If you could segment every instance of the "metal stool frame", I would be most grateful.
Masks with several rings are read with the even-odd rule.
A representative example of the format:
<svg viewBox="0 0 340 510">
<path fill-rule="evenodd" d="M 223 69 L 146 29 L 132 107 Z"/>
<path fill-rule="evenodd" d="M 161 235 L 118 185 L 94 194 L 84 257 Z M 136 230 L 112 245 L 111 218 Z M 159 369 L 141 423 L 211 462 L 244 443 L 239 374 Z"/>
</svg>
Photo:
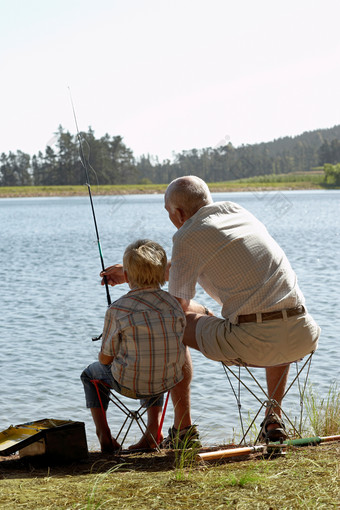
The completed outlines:
<svg viewBox="0 0 340 510">
<path fill-rule="evenodd" d="M 101 380 L 94 379 L 90 382 L 95 386 L 105 420 L 108 426 L 105 409 L 102 402 L 100 386 L 104 387 L 108 394 L 109 401 L 113 403 L 125 416 L 124 421 L 115 439 L 118 440 L 125 427 L 125 432 L 122 440 L 120 444 L 120 452 L 133 423 L 136 422 L 143 436 L 149 430 L 143 418 L 143 416 L 147 410 L 144 404 L 140 405 L 137 410 L 131 410 L 124 404 L 109 385 Z M 170 392 L 168 391 L 163 409 L 162 418 L 156 439 L 149 431 L 151 439 L 156 446 L 156 451 L 161 452 L 158 443 L 159 436 L 163 423 Z M 153 397 L 155 401 L 161 395 L 156 395 Z"/>
<path fill-rule="evenodd" d="M 253 426 L 257 418 L 264 407 L 269 408 L 269 413 L 274 407 L 279 407 L 283 415 L 292 428 L 294 433 L 301 438 L 301 433 L 303 410 L 304 396 L 309 375 L 311 362 L 314 351 L 309 354 L 307 358 L 303 363 L 302 367 L 299 368 L 298 361 L 294 362 L 296 367 L 296 375 L 285 391 L 282 399 L 282 401 L 297 380 L 298 384 L 300 399 L 300 408 L 299 431 L 289 417 L 275 399 L 271 398 L 261 385 L 247 365 L 243 364 L 238 364 L 238 376 L 230 367 L 222 362 L 222 365 L 234 395 L 238 406 L 239 417 L 242 431 L 242 438 L 239 444 L 246 444 L 246 437 Z M 244 429 L 242 413 L 241 394 L 241 386 L 248 390 L 253 397 L 261 404 L 259 409 L 245 432 Z M 261 391 L 265 399 L 261 399 L 254 392 L 241 378 L 241 368 L 244 368 Z M 273 392 L 274 395 L 283 378 L 293 363 L 290 363 L 286 368 L 276 386 Z M 238 391 L 236 392 L 229 374 L 231 374 L 238 382 Z M 300 383 L 300 375 L 307 366 L 307 370 L 302 387 Z M 263 425 L 254 443 L 256 445 L 260 440 L 264 426 Z M 251 367 L 254 368 L 266 368 L 264 367 Z"/>
</svg>

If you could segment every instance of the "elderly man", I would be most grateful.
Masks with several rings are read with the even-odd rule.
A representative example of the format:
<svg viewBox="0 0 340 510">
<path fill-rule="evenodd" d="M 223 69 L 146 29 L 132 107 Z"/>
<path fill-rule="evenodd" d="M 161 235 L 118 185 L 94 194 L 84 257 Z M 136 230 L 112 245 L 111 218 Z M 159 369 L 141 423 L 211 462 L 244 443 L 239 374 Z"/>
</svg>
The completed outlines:
<svg viewBox="0 0 340 510">
<path fill-rule="evenodd" d="M 165 193 L 165 207 L 172 222 L 178 230 L 173 238 L 173 247 L 169 277 L 169 292 L 178 299 L 186 313 L 187 323 L 183 343 L 200 351 L 208 358 L 231 365 L 244 364 L 252 366 L 265 367 L 269 395 L 278 402 L 279 406 L 267 413 L 264 423 L 265 438 L 276 440 L 286 437 L 280 407 L 288 375 L 287 365 L 303 357 L 316 349 L 320 331 L 319 327 L 305 309 L 305 300 L 297 282 L 296 276 L 283 251 L 269 234 L 263 224 L 244 208 L 232 202 L 214 203 L 207 185 L 201 178 L 186 175 L 171 182 Z M 197 282 L 216 301 L 222 306 L 222 318 L 215 317 L 203 306 L 193 300 Z M 189 403 L 188 392 L 182 385 L 181 389 L 183 402 Z M 113 275 L 118 269 L 116 265 L 116 270 L 108 274 L 109 283 L 119 283 Z"/>
</svg>

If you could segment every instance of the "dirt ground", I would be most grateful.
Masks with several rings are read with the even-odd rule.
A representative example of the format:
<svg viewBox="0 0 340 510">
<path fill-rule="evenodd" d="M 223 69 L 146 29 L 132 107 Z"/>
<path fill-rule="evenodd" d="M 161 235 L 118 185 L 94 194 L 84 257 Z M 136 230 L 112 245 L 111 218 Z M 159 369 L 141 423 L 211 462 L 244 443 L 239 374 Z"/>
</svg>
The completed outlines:
<svg viewBox="0 0 340 510">
<path fill-rule="evenodd" d="M 75 476 L 87 474 L 104 472 L 120 464 L 120 470 L 132 471 L 170 471 L 175 468 L 176 452 L 173 450 L 163 450 L 159 452 L 154 451 L 150 452 L 131 452 L 127 450 L 117 454 L 103 454 L 100 452 L 89 452 L 88 457 L 74 462 L 54 462 L 44 456 L 26 457 L 20 458 L 19 454 L 12 455 L 8 457 L 0 457 L 0 479 L 19 478 L 36 478 L 49 476 L 52 471 L 54 476 Z M 308 455 L 308 449 L 312 457 L 317 452 L 324 455 L 329 455 L 338 457 L 339 453 L 340 441 L 329 443 L 323 443 L 317 446 L 310 446 L 301 448 L 293 448 L 297 451 L 303 451 L 304 455 Z M 251 459 L 263 459 L 263 453 L 259 453 L 246 456 L 236 456 L 229 459 L 223 459 L 213 462 L 225 463 L 229 463 Z M 220 449 L 234 447 L 234 445 L 226 445 L 212 448 L 202 448 L 200 452 L 210 451 Z"/>
</svg>

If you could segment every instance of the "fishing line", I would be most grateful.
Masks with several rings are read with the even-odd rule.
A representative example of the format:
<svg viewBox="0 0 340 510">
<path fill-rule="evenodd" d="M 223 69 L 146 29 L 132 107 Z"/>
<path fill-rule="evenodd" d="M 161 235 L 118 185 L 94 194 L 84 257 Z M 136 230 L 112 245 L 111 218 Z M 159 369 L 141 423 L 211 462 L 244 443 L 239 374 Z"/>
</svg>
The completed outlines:
<svg viewBox="0 0 340 510">
<path fill-rule="evenodd" d="M 73 114 L 74 119 L 77 133 L 77 137 L 79 142 L 79 151 L 80 159 L 81 163 L 85 170 L 86 177 L 86 181 L 85 185 L 87 186 L 95 228 L 97 242 L 100 258 L 102 270 L 104 271 L 105 267 L 103 257 L 99 235 L 93 201 L 89 176 L 89 168 L 96 174 L 96 173 L 85 156 L 83 145 L 83 141 L 79 131 L 78 125 L 77 118 L 74 105 L 71 92 L 70 87 L 68 87 Z M 110 296 L 109 289 L 106 277 L 104 276 L 103 278 L 105 286 L 108 306 L 112 305 Z M 101 336 L 99 337 L 91 339 L 93 340 L 98 340 Z"/>
</svg>

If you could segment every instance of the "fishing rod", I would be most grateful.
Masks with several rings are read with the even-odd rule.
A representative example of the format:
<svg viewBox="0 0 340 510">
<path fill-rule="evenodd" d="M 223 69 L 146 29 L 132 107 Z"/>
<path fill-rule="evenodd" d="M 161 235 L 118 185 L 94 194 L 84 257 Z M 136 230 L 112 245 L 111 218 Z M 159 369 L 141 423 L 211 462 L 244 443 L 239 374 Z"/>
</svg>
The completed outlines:
<svg viewBox="0 0 340 510">
<path fill-rule="evenodd" d="M 74 105 L 71 92 L 70 87 L 68 87 L 69 91 L 71 104 L 77 133 L 77 136 L 79 143 L 80 161 L 85 170 L 86 177 L 86 181 L 85 185 L 87 186 L 95 229 L 97 242 L 100 258 L 102 269 L 104 272 L 105 268 L 99 234 L 96 218 L 93 201 L 89 176 L 89 168 L 93 170 L 88 160 L 86 159 L 83 147 L 83 142 L 79 130 L 78 125 L 77 118 Z M 109 307 L 111 304 L 111 299 L 108 285 L 106 276 L 103 277 L 106 292 L 107 302 Z M 99 340 L 101 336 L 91 339 L 94 340 Z"/>
<path fill-rule="evenodd" d="M 196 459 L 200 461 L 221 459 L 231 457 L 237 457 L 243 455 L 249 455 L 253 453 L 263 452 L 270 454 L 280 454 L 280 450 L 284 451 L 287 446 L 314 446 L 320 443 L 340 441 L 340 435 L 331 435 L 333 436 L 319 437 L 320 436 L 312 437 L 295 439 L 282 441 L 284 443 L 276 442 L 270 443 L 266 445 L 262 444 L 254 446 L 242 447 L 235 447 L 219 450 L 209 451 L 197 454 Z"/>
</svg>

